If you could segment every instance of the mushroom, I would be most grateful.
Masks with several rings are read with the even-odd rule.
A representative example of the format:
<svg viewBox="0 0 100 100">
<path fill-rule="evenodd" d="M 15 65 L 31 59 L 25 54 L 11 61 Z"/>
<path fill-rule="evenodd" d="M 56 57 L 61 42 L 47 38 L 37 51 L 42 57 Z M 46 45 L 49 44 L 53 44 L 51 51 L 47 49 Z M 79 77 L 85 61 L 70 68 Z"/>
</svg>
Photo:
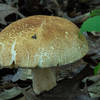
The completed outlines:
<svg viewBox="0 0 100 100">
<path fill-rule="evenodd" d="M 86 40 L 84 36 L 82 34 L 79 38 L 79 28 L 74 24 L 68 20 L 66 19 L 54 16 L 34 15 L 36 16 L 32 16 L 18 20 L 19 21 L 14 22 L 1 31 L 0 36 L 0 62 L 1 68 L 7 67 L 8 68 L 17 68 L 21 67 L 22 68 L 27 68 L 32 70 L 32 74 L 33 78 L 32 77 L 33 85 L 33 89 L 36 94 L 39 94 L 44 91 L 48 91 L 54 87 L 56 86 L 56 75 L 54 70 L 53 67 L 57 67 L 59 66 L 68 64 L 78 60 L 84 56 L 85 56 L 88 51 L 88 45 Z"/>
</svg>

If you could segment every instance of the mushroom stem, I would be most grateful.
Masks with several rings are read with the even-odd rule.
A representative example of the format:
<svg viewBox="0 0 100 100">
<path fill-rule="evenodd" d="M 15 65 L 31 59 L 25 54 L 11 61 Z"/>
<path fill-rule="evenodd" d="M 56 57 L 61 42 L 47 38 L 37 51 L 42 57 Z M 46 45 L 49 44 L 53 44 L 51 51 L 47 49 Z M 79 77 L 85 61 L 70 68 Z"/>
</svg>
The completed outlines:
<svg viewBox="0 0 100 100">
<path fill-rule="evenodd" d="M 33 89 L 35 93 L 35 94 L 39 94 L 44 91 L 48 91 L 54 87 L 56 86 L 56 76 L 54 70 L 51 68 L 43 68 L 45 69 L 39 68 L 35 68 L 31 70 L 33 71 L 32 72 L 33 78 L 32 76 L 33 85 Z"/>
</svg>

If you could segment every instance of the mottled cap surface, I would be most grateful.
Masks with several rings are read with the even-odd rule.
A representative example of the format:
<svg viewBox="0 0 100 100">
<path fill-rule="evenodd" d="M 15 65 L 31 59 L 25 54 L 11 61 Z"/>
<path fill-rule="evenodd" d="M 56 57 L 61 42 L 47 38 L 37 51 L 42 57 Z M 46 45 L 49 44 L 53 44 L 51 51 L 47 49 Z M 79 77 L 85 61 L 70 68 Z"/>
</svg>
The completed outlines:
<svg viewBox="0 0 100 100">
<path fill-rule="evenodd" d="M 74 61 L 78 60 L 84 56 L 88 51 L 88 45 L 86 40 L 84 36 L 82 34 L 79 38 L 79 28 L 74 24 L 66 19 L 58 17 L 51 16 L 47 16 L 37 15 L 38 16 L 33 16 L 21 19 L 9 25 L 3 30 L 0 33 L 0 65 L 3 67 L 11 67 L 12 64 L 14 64 L 14 67 L 19 67 L 17 66 L 30 68 L 35 67 L 39 67 L 43 68 L 48 67 L 60 65 L 63 65 L 74 62 Z"/>
</svg>

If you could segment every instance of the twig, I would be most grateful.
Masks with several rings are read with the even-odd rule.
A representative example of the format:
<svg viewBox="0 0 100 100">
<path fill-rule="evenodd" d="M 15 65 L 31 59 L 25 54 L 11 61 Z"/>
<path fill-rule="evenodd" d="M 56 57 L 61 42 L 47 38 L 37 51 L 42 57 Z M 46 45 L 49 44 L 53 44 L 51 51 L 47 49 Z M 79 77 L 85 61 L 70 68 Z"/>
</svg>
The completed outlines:
<svg viewBox="0 0 100 100">
<path fill-rule="evenodd" d="M 80 23 L 87 19 L 88 18 L 90 13 L 88 13 L 90 12 L 86 13 L 82 15 L 72 18 L 70 17 L 65 13 L 64 12 L 64 16 L 62 16 L 70 20 L 75 23 Z"/>
</svg>

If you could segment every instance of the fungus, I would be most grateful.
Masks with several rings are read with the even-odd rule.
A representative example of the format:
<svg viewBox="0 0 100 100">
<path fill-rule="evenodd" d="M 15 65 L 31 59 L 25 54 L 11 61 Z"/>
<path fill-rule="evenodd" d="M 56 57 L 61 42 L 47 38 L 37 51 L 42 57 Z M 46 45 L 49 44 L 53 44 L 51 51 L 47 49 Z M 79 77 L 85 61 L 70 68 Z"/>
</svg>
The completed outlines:
<svg viewBox="0 0 100 100">
<path fill-rule="evenodd" d="M 84 36 L 82 35 L 81 34 L 80 39 L 78 34 L 79 32 L 79 28 L 74 24 L 68 20 L 63 18 L 53 16 L 49 16 L 38 15 L 34 16 L 33 16 L 21 19 L 7 26 L 0 34 L 0 65 L 3 67 L 11 68 L 12 64 L 14 64 L 13 68 L 19 68 L 17 67 L 32 69 L 32 73 L 33 79 L 32 77 L 33 85 L 33 89 L 36 94 L 39 94 L 44 91 L 48 91 L 56 86 L 56 77 L 55 72 L 53 69 L 53 67 L 58 67 L 57 65 L 62 66 L 60 65 L 65 65 L 71 63 L 80 59 L 84 56 L 85 56 L 88 51 L 88 45 L 86 40 Z M 67 34 L 67 39 L 66 37 Z"/>
</svg>

